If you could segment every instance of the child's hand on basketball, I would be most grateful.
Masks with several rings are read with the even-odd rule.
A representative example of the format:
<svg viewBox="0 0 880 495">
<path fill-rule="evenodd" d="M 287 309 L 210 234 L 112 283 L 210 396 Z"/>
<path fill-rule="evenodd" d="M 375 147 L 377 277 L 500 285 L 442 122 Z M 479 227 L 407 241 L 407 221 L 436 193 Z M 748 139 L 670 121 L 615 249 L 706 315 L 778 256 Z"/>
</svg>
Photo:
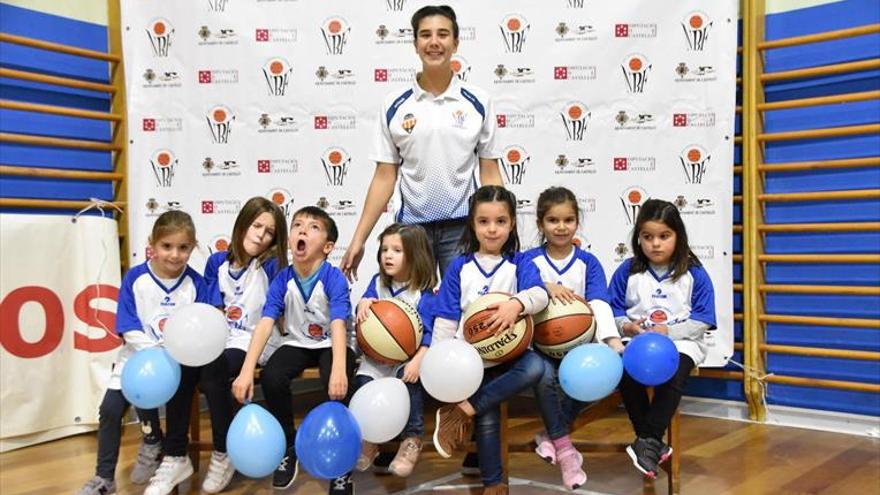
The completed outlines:
<svg viewBox="0 0 880 495">
<path fill-rule="evenodd" d="M 253 379 L 252 375 L 246 375 L 242 372 L 234 381 L 232 385 L 232 392 L 237 401 L 243 404 L 252 400 L 253 394 Z"/>
<path fill-rule="evenodd" d="M 495 329 L 494 335 L 497 337 L 504 332 L 512 331 L 517 320 L 524 306 L 517 298 L 512 298 L 506 301 L 489 305 L 486 309 L 495 309 L 495 312 L 488 318 L 487 322 L 490 329 Z"/>
<path fill-rule="evenodd" d="M 552 300 L 565 304 L 571 303 L 576 300 L 574 291 L 560 284 L 546 283 L 545 286 Z"/>
<path fill-rule="evenodd" d="M 363 298 L 358 304 L 356 314 L 356 322 L 359 323 L 363 322 L 368 316 L 370 306 L 378 299 L 372 298 Z"/>
<path fill-rule="evenodd" d="M 638 320 L 625 323 L 622 327 L 622 330 L 625 336 L 629 336 L 632 337 L 640 334 L 646 332 L 642 326 L 642 324 L 647 320 L 644 317 Z"/>
<path fill-rule="evenodd" d="M 328 387 L 328 395 L 331 400 L 343 400 L 346 395 L 348 382 L 347 377 L 344 371 L 332 370 L 330 376 Z"/>
</svg>

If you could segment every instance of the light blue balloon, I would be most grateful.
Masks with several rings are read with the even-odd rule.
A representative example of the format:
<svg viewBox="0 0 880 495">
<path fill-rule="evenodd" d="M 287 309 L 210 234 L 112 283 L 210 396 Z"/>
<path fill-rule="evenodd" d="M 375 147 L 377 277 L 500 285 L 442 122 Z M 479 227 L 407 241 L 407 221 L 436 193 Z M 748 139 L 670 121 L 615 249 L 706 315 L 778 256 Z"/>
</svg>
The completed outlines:
<svg viewBox="0 0 880 495">
<path fill-rule="evenodd" d="M 561 362 L 558 372 L 560 385 L 566 394 L 575 399 L 584 402 L 590 402 L 600 400 L 613 392 L 619 383 L 623 373 L 623 364 L 619 355 L 605 344 L 593 343 L 578 346 L 567 353 Z"/>
<path fill-rule="evenodd" d="M 179 387 L 181 376 L 181 367 L 162 347 L 152 347 L 136 352 L 125 362 L 121 378 L 123 396 L 132 404 L 143 409 L 151 409 L 156 408 L 164 404 L 173 397 Z"/>
<path fill-rule="evenodd" d="M 255 478 L 262 478 L 272 473 L 280 463 L 286 451 L 285 434 L 280 424 L 275 417 L 262 407 L 256 404 L 249 404 L 240 409 L 231 423 L 227 435 L 227 451 L 232 463 L 238 471 L 247 476 Z"/>
<path fill-rule="evenodd" d="M 337 401 L 329 401 L 321 404 L 310 411 L 304 419 L 297 431 L 295 449 L 300 465 L 314 477 L 327 480 L 334 479 L 352 471 L 360 454 L 362 435 L 356 420 L 347 407 Z"/>
<path fill-rule="evenodd" d="M 655 386 L 666 382 L 673 377 L 679 366 L 679 353 L 673 341 L 665 335 L 652 332 L 647 332 L 637 336 L 626 346 L 623 358 L 624 367 L 629 375 L 638 382 L 647 386 Z"/>
</svg>

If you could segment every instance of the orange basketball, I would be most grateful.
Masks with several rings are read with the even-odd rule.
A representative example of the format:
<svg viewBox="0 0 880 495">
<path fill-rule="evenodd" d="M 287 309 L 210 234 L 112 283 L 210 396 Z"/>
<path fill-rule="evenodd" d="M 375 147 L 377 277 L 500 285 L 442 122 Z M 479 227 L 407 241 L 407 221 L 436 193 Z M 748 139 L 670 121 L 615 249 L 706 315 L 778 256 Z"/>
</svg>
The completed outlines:
<svg viewBox="0 0 880 495">
<path fill-rule="evenodd" d="M 273 74 L 280 74 L 283 70 L 283 64 L 279 61 L 273 61 L 270 65 L 270 72 Z"/>
<path fill-rule="evenodd" d="M 687 156 L 688 160 L 692 162 L 696 162 L 700 161 L 701 157 L 701 152 L 697 149 L 695 148 L 688 151 Z"/>
<path fill-rule="evenodd" d="M 535 347 L 545 354 L 556 359 L 561 359 L 571 349 L 581 344 L 591 342 L 595 334 L 595 320 L 592 310 L 587 302 L 581 297 L 576 295 L 576 302 L 564 304 L 552 300 L 548 306 L 534 317 L 535 323 Z"/>
<path fill-rule="evenodd" d="M 459 60 L 451 60 L 450 65 L 451 68 L 454 73 L 458 73 L 461 69 L 462 68 L 461 63 Z"/>
<path fill-rule="evenodd" d="M 465 340 L 476 348 L 481 357 L 487 361 L 501 363 L 517 358 L 527 350 L 532 340 L 533 334 L 533 324 L 532 317 L 528 315 L 520 317 L 515 324 L 513 330 L 505 332 L 496 337 L 493 330 L 488 330 L 486 321 L 495 310 L 486 309 L 490 304 L 508 301 L 512 295 L 500 292 L 490 292 L 471 303 L 463 317 L 463 332 Z"/>
<path fill-rule="evenodd" d="M 356 326 L 356 334 L 358 345 L 365 354 L 374 360 L 384 364 L 393 365 L 406 361 L 414 355 L 420 346 L 423 332 L 423 326 L 418 312 L 410 305 L 398 299 L 386 299 L 376 301 L 370 305 L 370 310 L 367 318 Z"/>
<path fill-rule="evenodd" d="M 508 29 L 513 32 L 519 31 L 521 27 L 521 21 L 516 18 L 512 18 L 508 20 L 507 25 Z"/>
<path fill-rule="evenodd" d="M 517 150 L 513 149 L 515 150 L 510 150 L 507 155 L 507 157 L 508 161 L 512 163 L 516 163 L 520 161 L 521 157 L 521 153 Z"/>
<path fill-rule="evenodd" d="M 628 199 L 631 203 L 636 204 L 640 202 L 642 198 L 641 197 L 641 193 L 636 190 L 632 190 L 634 191 L 630 191 L 628 195 Z"/>
<path fill-rule="evenodd" d="M 692 28 L 697 29 L 701 28 L 703 24 L 703 21 L 701 17 L 697 15 L 692 15 L 689 20 L 689 23 Z"/>
<path fill-rule="evenodd" d="M 215 122 L 222 122 L 226 120 L 227 115 L 225 111 L 221 109 L 216 109 L 213 113 L 213 118 Z"/>
<path fill-rule="evenodd" d="M 583 113 L 582 109 L 578 106 L 576 105 L 572 105 L 568 110 L 568 115 L 572 120 L 576 120 L 580 119 Z"/>
<path fill-rule="evenodd" d="M 342 29 L 342 23 L 338 20 L 333 20 L 329 22 L 328 27 L 328 31 L 333 34 L 335 34 L 339 33 Z"/>
</svg>

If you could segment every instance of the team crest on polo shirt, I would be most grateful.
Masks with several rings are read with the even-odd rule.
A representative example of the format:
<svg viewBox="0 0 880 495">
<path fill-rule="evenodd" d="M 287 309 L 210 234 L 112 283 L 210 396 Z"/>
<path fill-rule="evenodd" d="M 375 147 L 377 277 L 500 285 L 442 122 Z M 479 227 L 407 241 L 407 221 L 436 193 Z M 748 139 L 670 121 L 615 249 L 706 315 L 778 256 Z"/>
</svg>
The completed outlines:
<svg viewBox="0 0 880 495">
<path fill-rule="evenodd" d="M 658 325 L 664 325 L 669 323 L 670 317 L 669 313 L 665 308 L 659 307 L 654 307 L 648 311 L 648 320 L 651 324 Z"/>
<path fill-rule="evenodd" d="M 459 128 L 463 128 L 467 117 L 467 113 L 458 108 L 452 115 L 454 122 L 452 127 Z"/>
<path fill-rule="evenodd" d="M 416 126 L 417 120 L 412 113 L 407 113 L 404 117 L 401 125 L 404 130 L 409 134 L 411 134 L 415 126 Z"/>
</svg>

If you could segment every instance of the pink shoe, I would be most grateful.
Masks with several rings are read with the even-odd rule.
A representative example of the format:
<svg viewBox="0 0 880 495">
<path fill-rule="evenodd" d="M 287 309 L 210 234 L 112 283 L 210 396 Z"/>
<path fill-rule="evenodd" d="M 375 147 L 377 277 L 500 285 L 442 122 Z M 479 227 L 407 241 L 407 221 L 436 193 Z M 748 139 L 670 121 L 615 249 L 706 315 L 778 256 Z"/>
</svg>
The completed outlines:
<svg viewBox="0 0 880 495">
<path fill-rule="evenodd" d="M 536 454 L 544 460 L 552 465 L 555 465 L 557 460 L 556 450 L 551 440 L 544 430 L 535 435 L 535 442 L 537 446 L 535 450 Z"/>
<path fill-rule="evenodd" d="M 575 449 L 570 449 L 566 448 L 558 453 L 557 462 L 560 467 L 564 486 L 570 490 L 574 490 L 585 484 L 587 480 L 587 476 L 582 468 L 583 460 L 582 454 Z"/>
</svg>

